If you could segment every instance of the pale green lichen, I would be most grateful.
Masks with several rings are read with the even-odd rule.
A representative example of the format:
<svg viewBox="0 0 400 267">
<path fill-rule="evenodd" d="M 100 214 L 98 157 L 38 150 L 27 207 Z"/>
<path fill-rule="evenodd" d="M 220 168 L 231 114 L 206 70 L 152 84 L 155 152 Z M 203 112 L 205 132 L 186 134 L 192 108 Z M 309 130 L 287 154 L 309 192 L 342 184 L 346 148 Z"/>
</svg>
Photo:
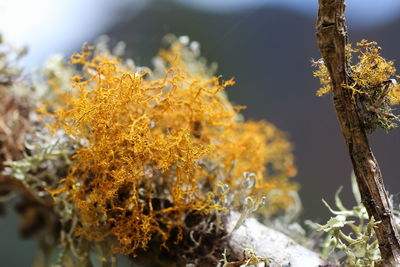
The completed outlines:
<svg viewBox="0 0 400 267">
<path fill-rule="evenodd" d="M 70 158 L 73 153 L 73 147 L 68 137 L 60 131 L 53 135 L 50 135 L 49 130 L 37 127 L 34 134 L 27 134 L 25 138 L 25 147 L 26 151 L 23 159 L 16 161 L 5 162 L 6 166 L 2 174 L 8 176 L 12 177 L 23 183 L 26 188 L 35 196 L 36 200 L 41 201 L 48 193 L 46 187 L 54 185 L 59 181 L 59 177 L 66 173 L 70 163 Z"/>
<path fill-rule="evenodd" d="M 365 208 L 361 203 L 361 200 L 355 179 L 352 178 L 353 193 L 358 204 L 351 209 L 345 208 L 339 197 L 340 187 L 335 196 L 335 202 L 337 210 L 332 209 L 326 201 L 322 200 L 326 206 L 335 216 L 330 218 L 325 225 L 317 225 L 318 230 L 325 232 L 326 236 L 322 244 L 322 257 L 334 261 L 338 264 L 342 264 L 348 266 L 378 266 L 381 260 L 379 249 L 379 245 L 374 232 L 374 227 L 379 227 L 379 223 L 373 219 L 369 220 L 368 214 Z"/>
</svg>

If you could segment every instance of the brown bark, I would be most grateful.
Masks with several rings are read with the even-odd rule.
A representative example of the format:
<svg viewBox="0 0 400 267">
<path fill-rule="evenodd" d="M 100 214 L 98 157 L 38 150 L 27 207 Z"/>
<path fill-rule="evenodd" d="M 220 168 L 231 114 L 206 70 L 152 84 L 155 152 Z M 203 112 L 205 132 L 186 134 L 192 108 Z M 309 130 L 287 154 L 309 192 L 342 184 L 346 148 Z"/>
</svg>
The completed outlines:
<svg viewBox="0 0 400 267">
<path fill-rule="evenodd" d="M 331 79 L 333 91 L 333 103 L 336 110 L 337 117 L 349 152 L 359 187 L 363 203 L 366 208 L 370 218 L 374 217 L 376 221 L 380 221 L 380 224 L 374 229 L 379 243 L 382 260 L 384 265 L 400 265 L 400 246 L 398 234 L 395 228 L 395 224 L 388 201 L 388 197 L 384 187 L 381 173 L 377 162 L 371 151 L 364 126 L 357 111 L 355 100 L 351 96 L 351 91 L 343 87 L 350 82 L 351 72 L 346 58 L 345 47 L 348 40 L 344 14 L 345 6 L 344 0 L 319 0 L 319 7 L 317 23 L 317 42 L 325 63 L 328 69 Z"/>
</svg>

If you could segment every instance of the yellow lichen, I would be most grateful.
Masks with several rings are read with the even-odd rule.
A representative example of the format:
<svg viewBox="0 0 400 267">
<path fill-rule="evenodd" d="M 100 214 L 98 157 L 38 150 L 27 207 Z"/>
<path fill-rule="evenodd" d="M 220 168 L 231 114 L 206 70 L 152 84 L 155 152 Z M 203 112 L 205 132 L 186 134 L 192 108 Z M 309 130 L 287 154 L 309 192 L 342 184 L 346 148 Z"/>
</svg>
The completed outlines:
<svg viewBox="0 0 400 267">
<path fill-rule="evenodd" d="M 322 59 L 319 60 L 314 62 L 312 62 L 314 66 L 319 68 L 319 69 L 313 72 L 313 76 L 319 78 L 321 86 L 321 88 L 317 90 L 316 95 L 318 96 L 322 96 L 332 91 L 331 79 L 327 68 Z"/>
<path fill-rule="evenodd" d="M 113 251 L 133 255 L 136 249 L 147 247 L 150 240 L 156 237 L 163 242 L 172 239 L 178 242 L 181 237 L 180 231 L 187 213 L 193 211 L 206 213 L 227 208 L 221 203 L 225 196 L 217 188 L 222 184 L 228 184 L 232 192 L 241 185 L 244 172 L 254 172 L 258 177 L 256 185 L 251 189 L 251 196 L 257 199 L 276 190 L 283 192 L 277 197 L 272 197 L 268 209 L 275 211 L 288 207 L 293 201 L 288 192 L 297 190 L 297 186 L 287 180 L 296 173 L 291 152 L 291 146 L 283 134 L 268 122 L 242 122 L 238 113 L 239 107 L 232 106 L 223 91 L 225 87 L 235 84 L 232 80 L 225 81 L 211 75 L 199 58 L 180 42 L 175 42 L 167 49 L 160 51 L 159 58 L 163 63 L 162 73 L 142 71 L 109 53 L 94 53 L 86 46 L 81 53 L 72 56 L 71 62 L 82 67 L 81 75 L 72 77 L 72 84 L 75 90 L 61 96 L 65 104 L 50 115 L 54 118 L 53 129 L 62 129 L 68 134 L 86 141 L 87 145 L 78 149 L 73 157 L 73 162 L 68 175 L 53 192 L 55 196 L 68 193 L 77 210 L 81 224 L 78 233 L 91 240 L 97 241 L 114 236 L 118 241 Z"/>
<path fill-rule="evenodd" d="M 372 88 L 378 88 L 382 89 L 381 85 L 394 75 L 396 72 L 393 61 L 388 61 L 380 55 L 381 49 L 376 42 L 370 42 L 363 40 L 357 43 L 357 48 L 353 49 L 350 44 L 346 46 L 347 58 L 352 74 L 352 83 L 344 86 L 347 88 L 353 90 L 353 92 L 361 94 L 365 93 Z M 321 60 L 313 63 L 320 68 L 314 72 L 314 77 L 318 77 L 322 86 L 317 92 L 317 96 L 321 96 L 331 91 L 331 83 L 329 73 L 323 61 Z M 393 86 L 391 95 L 393 102 L 398 102 L 393 97 L 397 98 L 394 93 L 398 88 Z M 351 64 L 353 54 L 356 54 L 358 60 L 355 65 Z"/>
<path fill-rule="evenodd" d="M 391 76 L 395 74 L 396 70 L 393 65 L 393 61 L 388 61 L 381 56 L 380 55 L 381 48 L 377 44 L 376 42 L 368 42 L 365 40 L 360 41 L 362 42 L 357 43 L 357 48 L 350 52 L 358 53 L 358 61 L 352 68 L 353 74 L 353 78 L 355 83 L 363 88 L 369 88 L 377 86 L 388 80 Z"/>
<path fill-rule="evenodd" d="M 350 90 L 354 102 L 358 107 L 360 115 L 363 121 L 366 132 L 373 132 L 378 126 L 384 129 L 389 130 L 397 126 L 396 122 L 400 120 L 400 116 L 394 115 L 391 106 L 400 104 L 400 88 L 395 79 L 393 79 L 396 72 L 393 61 L 388 61 L 380 55 L 381 49 L 376 42 L 370 42 L 363 40 L 357 44 L 357 48 L 353 49 L 350 44 L 346 46 L 346 54 L 348 69 L 348 79 L 347 84 L 341 84 L 342 88 Z M 314 76 L 319 78 L 322 86 L 317 92 L 317 96 L 321 96 L 331 91 L 332 87 L 329 72 L 322 59 L 313 63 L 319 69 L 314 72 Z M 352 64 L 352 57 L 357 54 L 357 60 L 356 64 Z"/>
</svg>

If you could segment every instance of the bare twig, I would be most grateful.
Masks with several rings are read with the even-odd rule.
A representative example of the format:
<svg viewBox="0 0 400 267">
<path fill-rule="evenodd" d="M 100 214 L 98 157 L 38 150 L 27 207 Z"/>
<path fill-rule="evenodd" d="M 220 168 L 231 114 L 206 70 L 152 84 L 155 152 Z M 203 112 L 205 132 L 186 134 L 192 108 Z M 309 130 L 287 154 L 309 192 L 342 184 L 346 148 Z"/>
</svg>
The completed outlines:
<svg viewBox="0 0 400 267">
<path fill-rule="evenodd" d="M 371 151 L 363 124 L 357 111 L 355 100 L 351 96 L 351 92 L 344 87 L 348 85 L 351 78 L 351 72 L 346 58 L 345 47 L 348 40 L 344 14 L 345 6 L 344 0 L 319 0 L 319 9 L 317 23 L 317 40 L 321 54 L 328 69 L 331 79 L 333 91 L 333 100 L 339 122 L 346 144 L 347 144 L 359 187 L 363 203 L 367 210 L 370 218 L 374 217 L 375 221 L 380 221 L 379 227 L 375 229 L 376 235 L 379 242 L 381 255 L 383 261 L 383 265 L 389 266 L 396 265 L 400 265 L 400 247 L 398 235 L 395 229 L 395 225 L 384 186 L 381 173 L 377 162 Z"/>
</svg>

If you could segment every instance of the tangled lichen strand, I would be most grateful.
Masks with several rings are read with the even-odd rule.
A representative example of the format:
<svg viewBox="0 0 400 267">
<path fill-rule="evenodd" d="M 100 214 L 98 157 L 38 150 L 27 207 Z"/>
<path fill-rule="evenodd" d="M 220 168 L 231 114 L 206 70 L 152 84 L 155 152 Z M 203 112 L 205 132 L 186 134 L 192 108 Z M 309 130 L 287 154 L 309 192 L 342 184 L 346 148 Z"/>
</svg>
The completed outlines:
<svg viewBox="0 0 400 267">
<path fill-rule="evenodd" d="M 367 132 L 373 132 L 378 127 L 388 130 L 392 129 L 397 126 L 396 122 L 400 120 L 399 115 L 394 115 L 391 105 L 398 105 L 400 100 L 399 86 L 393 78 L 396 72 L 393 61 L 388 61 L 380 55 L 381 49 L 376 42 L 370 42 L 363 40 L 357 43 L 357 48 L 353 49 L 350 44 L 346 46 L 347 59 L 349 67 L 351 71 L 351 79 L 347 85 L 342 87 L 350 90 L 360 112 L 365 128 Z M 314 76 L 319 78 L 322 86 L 317 92 L 317 96 L 321 96 L 331 91 L 332 87 L 328 70 L 324 64 L 323 59 L 312 63 L 319 69 L 314 72 Z M 357 54 L 357 60 L 356 64 L 352 65 L 352 57 Z"/>
<path fill-rule="evenodd" d="M 64 104 L 51 115 L 54 119 L 53 129 L 63 129 L 67 134 L 86 140 L 88 144 L 77 150 L 67 177 L 62 182 L 59 188 L 53 191 L 53 195 L 68 194 L 75 205 L 80 217 L 80 227 L 77 233 L 92 241 L 99 241 L 114 236 L 118 241 L 113 251 L 125 254 L 134 254 L 137 248 L 146 249 L 149 241 L 156 236 L 165 244 L 167 240 L 179 241 L 182 237 L 181 231 L 186 214 L 193 211 L 208 213 L 226 209 L 224 200 L 227 193 L 218 191 L 220 184 L 228 184 L 232 194 L 241 186 L 243 172 L 254 172 L 258 178 L 250 193 L 253 198 L 258 199 L 273 192 L 280 191 L 279 197 L 271 196 L 268 209 L 274 211 L 288 207 L 292 201 L 289 192 L 298 188 L 287 179 L 295 175 L 291 146 L 283 134 L 268 122 L 242 122 L 238 113 L 239 107 L 232 106 L 222 90 L 233 84 L 233 80 L 223 81 L 218 77 L 212 76 L 193 45 L 187 45 L 180 39 L 174 39 L 168 48 L 160 51 L 155 72 L 143 71 L 107 52 L 93 53 L 91 47 L 84 47 L 81 53 L 72 56 L 71 63 L 82 65 L 82 73 L 71 78 L 77 93 L 61 94 Z"/>
</svg>

